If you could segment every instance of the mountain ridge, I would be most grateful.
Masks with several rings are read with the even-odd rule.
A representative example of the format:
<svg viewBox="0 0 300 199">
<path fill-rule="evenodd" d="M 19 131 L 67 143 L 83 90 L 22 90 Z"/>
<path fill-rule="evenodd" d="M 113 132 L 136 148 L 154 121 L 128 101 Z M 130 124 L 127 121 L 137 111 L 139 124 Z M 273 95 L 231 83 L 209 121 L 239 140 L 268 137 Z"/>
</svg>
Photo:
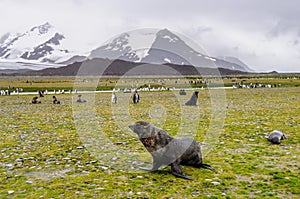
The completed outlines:
<svg viewBox="0 0 300 199">
<path fill-rule="evenodd" d="M 199 49 L 195 49 L 190 46 L 185 38 L 166 29 L 142 29 L 126 32 L 119 35 L 108 41 L 101 46 L 90 51 L 89 57 L 75 52 L 64 47 L 65 36 L 54 28 L 50 23 L 47 22 L 39 26 L 33 26 L 30 30 L 23 33 L 15 33 L 17 34 L 7 33 L 0 38 L 0 62 L 29 63 L 24 65 L 34 70 L 36 66 L 47 68 L 50 67 L 58 67 L 62 65 L 67 65 L 79 61 L 96 58 L 107 58 L 111 60 L 123 60 L 136 63 L 161 64 L 188 65 L 192 65 L 197 67 L 220 68 L 226 68 L 232 70 L 238 70 L 247 72 L 254 71 L 241 62 L 212 57 L 200 52 Z M 11 64 L 9 65 L 14 67 L 9 69 L 17 69 Z M 24 66 L 20 65 L 16 67 L 22 68 Z M 2 63 L 1 68 L 6 67 Z"/>
<path fill-rule="evenodd" d="M 103 45 L 91 51 L 89 58 L 100 58 L 117 59 L 140 63 L 148 63 L 157 64 L 170 63 L 178 65 L 191 65 L 199 67 L 213 67 L 211 68 L 219 67 L 244 71 L 252 71 L 249 67 L 242 66 L 236 63 L 209 56 L 199 52 L 188 45 L 186 41 L 167 29 L 155 30 L 142 29 L 124 33 L 116 37 L 115 37 Z M 143 41 L 142 39 L 149 41 L 147 42 Z"/>
<path fill-rule="evenodd" d="M 142 63 L 130 62 L 123 60 L 112 60 L 100 58 L 94 58 L 94 59 L 83 61 L 85 62 L 76 62 L 72 64 L 66 66 L 62 66 L 57 68 L 49 68 L 38 70 L 34 70 L 26 71 L 20 74 L 14 72 L 14 75 L 25 75 L 32 76 L 30 75 L 49 76 L 86 76 L 84 75 L 93 76 L 186 76 L 213 75 L 217 76 L 222 75 L 231 75 L 250 74 L 247 72 L 227 69 L 221 68 L 212 68 L 196 67 L 189 65 L 178 65 L 167 63 L 169 64 L 156 64 Z"/>
<path fill-rule="evenodd" d="M 0 42 L 0 59 L 7 61 L 23 62 L 44 63 L 59 63 L 60 58 L 63 58 L 75 56 L 75 54 L 70 52 L 70 50 L 65 47 L 63 43 L 66 38 L 63 34 L 56 30 L 50 23 L 46 22 L 46 23 L 39 26 L 32 27 L 31 29 L 23 33 L 7 33 L 1 37 Z"/>
</svg>

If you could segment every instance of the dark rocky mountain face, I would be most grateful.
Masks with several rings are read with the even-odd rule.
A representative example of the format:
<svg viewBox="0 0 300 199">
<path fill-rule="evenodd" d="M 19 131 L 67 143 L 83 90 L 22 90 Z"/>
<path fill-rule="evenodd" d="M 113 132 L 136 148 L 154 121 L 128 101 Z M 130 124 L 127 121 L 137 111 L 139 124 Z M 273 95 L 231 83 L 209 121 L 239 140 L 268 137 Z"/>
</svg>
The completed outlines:
<svg viewBox="0 0 300 199">
<path fill-rule="evenodd" d="M 46 23 L 39 26 L 36 26 L 30 29 L 30 32 L 35 32 L 33 31 L 38 30 L 39 34 L 45 34 L 53 27 L 50 23 L 46 22 Z"/>
<path fill-rule="evenodd" d="M 28 51 L 24 53 L 21 57 L 22 58 L 29 60 L 37 60 L 44 57 L 48 54 L 51 54 L 54 50 L 55 49 L 51 46 L 59 45 L 61 40 L 63 40 L 65 37 L 62 35 L 58 33 L 56 33 L 53 37 L 44 43 L 39 45 L 38 46 L 34 48 L 34 50 L 30 52 Z M 43 62 L 53 62 L 52 60 L 48 59 L 42 59 Z M 66 53 L 68 53 L 68 50 L 60 50 Z"/>
<path fill-rule="evenodd" d="M 132 32 L 124 33 L 114 39 L 108 43 L 92 51 L 89 58 L 100 58 L 117 59 L 134 62 L 141 63 L 162 64 L 167 63 L 179 65 L 191 65 L 199 67 L 209 67 L 214 68 L 219 67 L 234 70 L 248 71 L 250 69 L 236 63 L 209 56 L 198 52 L 192 48 L 183 40 L 178 36 L 166 29 L 164 29 L 154 32 L 148 31 L 150 32 Z M 144 41 L 140 39 L 136 39 L 133 37 L 141 37 L 145 40 L 149 40 L 151 42 L 144 42 L 148 45 L 139 45 L 137 42 L 143 43 Z M 143 48 L 136 48 L 136 46 L 143 46 Z"/>
<path fill-rule="evenodd" d="M 136 54 L 132 53 L 129 53 L 133 50 L 132 48 L 129 44 L 128 38 L 131 36 L 125 32 L 124 34 L 122 34 L 118 37 L 113 39 L 110 43 L 104 45 L 92 51 L 89 57 L 90 59 L 95 58 L 107 58 L 112 60 L 116 59 L 120 59 L 134 62 L 138 60 L 138 58 Z"/>
<path fill-rule="evenodd" d="M 65 48 L 64 44 L 65 36 L 57 31 L 50 23 L 46 23 L 39 26 L 36 26 L 27 31 L 23 33 L 14 34 L 8 33 L 4 35 L 0 38 L 0 58 L 6 61 L 24 62 L 28 61 L 31 63 L 57 63 L 57 60 L 69 58 L 77 54 L 70 53 L 69 49 Z"/>
</svg>

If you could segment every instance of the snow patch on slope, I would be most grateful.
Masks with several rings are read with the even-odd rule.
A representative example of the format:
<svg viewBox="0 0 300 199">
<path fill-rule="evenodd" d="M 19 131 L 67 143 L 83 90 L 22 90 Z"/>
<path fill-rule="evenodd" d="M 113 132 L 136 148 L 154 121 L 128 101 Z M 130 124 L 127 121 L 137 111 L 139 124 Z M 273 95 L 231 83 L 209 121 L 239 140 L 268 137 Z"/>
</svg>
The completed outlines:
<svg viewBox="0 0 300 199">
<path fill-rule="evenodd" d="M 138 56 L 139 60 L 135 61 L 138 62 L 142 60 L 142 59 L 148 55 L 148 51 L 149 51 L 152 45 L 156 38 L 156 34 L 158 31 L 159 30 L 155 30 L 143 29 L 144 30 L 134 31 L 129 33 L 128 40 L 128 44 L 122 47 L 127 47 L 127 46 L 131 48 L 131 51 L 136 52 L 134 53 Z"/>
</svg>

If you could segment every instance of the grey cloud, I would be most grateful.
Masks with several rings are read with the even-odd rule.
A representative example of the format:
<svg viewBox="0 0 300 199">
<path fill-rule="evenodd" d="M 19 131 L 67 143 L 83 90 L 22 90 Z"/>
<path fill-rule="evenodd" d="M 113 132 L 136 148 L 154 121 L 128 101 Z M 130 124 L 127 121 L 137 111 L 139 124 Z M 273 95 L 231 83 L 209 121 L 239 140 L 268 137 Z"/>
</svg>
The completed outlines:
<svg viewBox="0 0 300 199">
<path fill-rule="evenodd" d="M 0 37 L 8 31 L 22 28 L 27 29 L 31 27 L 48 21 L 68 35 L 78 35 L 77 41 L 86 39 L 88 43 L 100 43 L 118 34 L 137 28 L 167 28 L 184 34 L 195 41 L 206 46 L 212 55 L 226 55 L 237 56 L 249 64 L 262 68 L 266 65 L 274 65 L 281 62 L 282 66 L 287 65 L 298 70 L 299 60 L 288 55 L 298 51 L 300 36 L 300 14 L 299 10 L 300 4 L 299 0 L 210 0 L 163 0 L 154 0 L 150 1 L 130 0 L 126 1 L 122 0 L 107 1 L 93 0 L 86 1 L 82 0 L 68 0 L 62 1 L 56 0 L 48 1 L 26 0 L 0 0 L 0 7 L 4 8 L 0 13 L 0 18 L 5 19 L 1 21 Z M 279 61 L 274 58 L 270 59 L 264 58 L 270 50 L 278 53 Z M 278 39 L 278 36 L 289 37 L 285 39 L 296 45 L 290 45 L 288 49 L 285 43 Z M 252 44 L 260 44 L 262 40 L 267 40 L 262 49 Z M 280 54 L 280 50 L 274 48 L 273 46 L 286 50 L 286 55 Z M 240 41 L 244 39 L 250 41 Z"/>
</svg>

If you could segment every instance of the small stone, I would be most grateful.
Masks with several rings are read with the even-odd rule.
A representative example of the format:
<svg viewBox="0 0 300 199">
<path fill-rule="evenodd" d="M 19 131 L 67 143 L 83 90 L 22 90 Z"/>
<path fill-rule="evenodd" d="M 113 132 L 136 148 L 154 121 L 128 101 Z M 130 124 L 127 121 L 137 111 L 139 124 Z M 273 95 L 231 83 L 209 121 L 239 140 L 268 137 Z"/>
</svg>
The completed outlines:
<svg viewBox="0 0 300 199">
<path fill-rule="evenodd" d="M 7 193 L 9 194 L 13 194 L 15 192 L 13 190 L 9 190 Z"/>
<path fill-rule="evenodd" d="M 11 163 L 5 165 L 8 167 L 13 167 L 13 164 Z"/>
<path fill-rule="evenodd" d="M 221 183 L 214 181 L 212 182 L 211 183 L 215 185 L 219 185 Z"/>
<path fill-rule="evenodd" d="M 81 146 L 79 146 L 75 148 L 79 149 L 83 149 L 85 147 Z"/>
<path fill-rule="evenodd" d="M 21 158 L 19 158 L 14 161 L 16 162 L 23 162 L 23 159 Z"/>
</svg>

